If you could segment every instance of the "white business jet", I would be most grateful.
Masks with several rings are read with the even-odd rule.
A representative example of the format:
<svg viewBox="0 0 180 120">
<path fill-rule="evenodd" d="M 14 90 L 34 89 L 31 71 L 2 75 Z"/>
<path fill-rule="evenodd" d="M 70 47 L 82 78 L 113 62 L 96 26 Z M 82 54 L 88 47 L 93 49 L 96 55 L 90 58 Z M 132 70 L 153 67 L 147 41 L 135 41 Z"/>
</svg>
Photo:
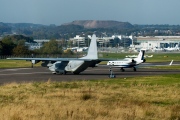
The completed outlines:
<svg viewBox="0 0 180 120">
<path fill-rule="evenodd" d="M 137 57 L 135 58 L 126 58 L 122 60 L 108 61 L 107 65 L 109 65 L 111 67 L 116 67 L 121 68 L 121 71 L 125 71 L 124 68 L 133 68 L 134 71 L 136 71 L 136 67 L 134 67 L 140 64 L 145 62 L 146 60 L 144 58 L 145 50 L 140 50 L 140 51 Z"/>
</svg>

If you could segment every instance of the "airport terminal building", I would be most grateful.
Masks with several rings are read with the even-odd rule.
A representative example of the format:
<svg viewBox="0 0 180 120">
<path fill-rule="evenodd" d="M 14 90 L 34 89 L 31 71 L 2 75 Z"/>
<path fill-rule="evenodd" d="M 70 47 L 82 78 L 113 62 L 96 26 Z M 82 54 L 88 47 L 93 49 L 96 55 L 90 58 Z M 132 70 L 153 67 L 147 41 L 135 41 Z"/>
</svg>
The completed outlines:
<svg viewBox="0 0 180 120">
<path fill-rule="evenodd" d="M 136 44 L 134 47 L 147 49 L 148 50 L 152 50 L 152 51 L 156 49 L 166 48 L 170 47 L 168 48 L 172 48 L 176 46 L 177 44 L 179 48 L 180 46 L 179 47 L 180 40 L 180 36 L 148 36 L 144 37 L 142 36 L 138 36 L 140 37 L 136 37 L 137 41 L 137 43 L 138 43 L 140 44 L 136 46 Z"/>
</svg>

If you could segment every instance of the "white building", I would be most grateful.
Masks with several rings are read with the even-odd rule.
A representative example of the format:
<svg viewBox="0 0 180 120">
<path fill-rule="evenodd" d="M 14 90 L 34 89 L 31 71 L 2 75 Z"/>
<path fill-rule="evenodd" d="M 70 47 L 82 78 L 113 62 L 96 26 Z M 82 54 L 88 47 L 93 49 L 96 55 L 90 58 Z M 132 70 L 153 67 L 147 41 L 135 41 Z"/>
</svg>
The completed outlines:
<svg viewBox="0 0 180 120">
<path fill-rule="evenodd" d="M 135 45 L 134 47 L 139 49 L 140 48 L 141 48 L 154 51 L 155 49 L 159 49 L 168 48 L 168 47 L 170 48 L 174 47 L 178 44 L 179 47 L 180 40 L 180 36 L 145 36 L 147 37 L 139 36 L 141 37 L 136 37 L 138 43 L 140 43 L 139 45 Z"/>
<path fill-rule="evenodd" d="M 79 47 L 84 47 L 85 45 L 85 37 L 80 37 L 80 35 L 76 35 L 76 37 L 72 38 L 69 39 L 74 42 L 73 43 L 73 44 L 78 46 Z"/>
</svg>

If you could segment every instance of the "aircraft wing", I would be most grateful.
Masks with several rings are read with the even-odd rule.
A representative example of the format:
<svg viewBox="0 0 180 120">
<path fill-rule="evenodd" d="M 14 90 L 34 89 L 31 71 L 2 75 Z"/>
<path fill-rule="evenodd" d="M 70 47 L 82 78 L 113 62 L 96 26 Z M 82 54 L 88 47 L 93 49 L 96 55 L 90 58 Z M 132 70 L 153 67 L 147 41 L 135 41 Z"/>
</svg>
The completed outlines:
<svg viewBox="0 0 180 120">
<path fill-rule="evenodd" d="M 8 58 L 6 59 L 17 60 L 25 60 L 30 61 L 31 60 L 44 61 L 68 61 L 72 60 L 83 61 L 91 61 L 94 59 L 87 59 L 73 58 Z"/>
<path fill-rule="evenodd" d="M 113 60 L 115 59 L 103 59 L 105 58 L 101 59 L 92 59 L 78 58 L 8 58 L 6 59 L 17 60 L 25 60 L 30 61 L 31 60 L 44 61 L 68 61 L 72 60 L 83 61 L 101 61 L 99 62 L 103 61 L 106 61 Z"/>
</svg>

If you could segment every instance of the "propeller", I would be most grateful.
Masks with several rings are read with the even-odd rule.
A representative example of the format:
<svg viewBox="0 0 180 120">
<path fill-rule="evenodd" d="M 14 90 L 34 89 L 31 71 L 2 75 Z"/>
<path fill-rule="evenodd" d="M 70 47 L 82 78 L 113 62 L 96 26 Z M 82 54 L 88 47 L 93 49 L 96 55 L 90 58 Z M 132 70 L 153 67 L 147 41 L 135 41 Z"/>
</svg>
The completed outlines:
<svg viewBox="0 0 180 120">
<path fill-rule="evenodd" d="M 146 62 L 146 58 L 145 60 L 144 58 L 143 63 Z"/>
</svg>

